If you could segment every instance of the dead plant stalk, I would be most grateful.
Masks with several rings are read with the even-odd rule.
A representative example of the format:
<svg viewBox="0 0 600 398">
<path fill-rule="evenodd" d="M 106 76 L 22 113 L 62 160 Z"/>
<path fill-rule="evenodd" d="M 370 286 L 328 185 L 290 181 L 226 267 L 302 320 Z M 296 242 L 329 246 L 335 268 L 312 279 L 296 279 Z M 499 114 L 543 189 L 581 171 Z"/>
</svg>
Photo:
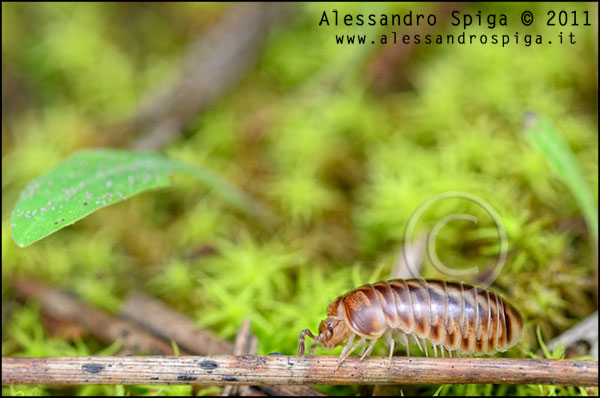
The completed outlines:
<svg viewBox="0 0 600 398">
<path fill-rule="evenodd" d="M 160 384 L 227 385 L 289 385 L 312 384 L 316 385 L 403 384 L 544 384 L 586 386 L 598 386 L 598 362 L 548 359 L 395 357 L 389 369 L 387 357 L 370 357 L 361 362 L 358 357 L 350 357 L 335 371 L 338 356 L 320 356 L 304 357 L 279 355 L 263 356 L 246 355 L 242 356 L 218 355 L 175 357 L 162 356 L 19 358 L 2 358 L 2 384 L 40 384 L 63 385 L 106 384 L 138 385 Z"/>
</svg>

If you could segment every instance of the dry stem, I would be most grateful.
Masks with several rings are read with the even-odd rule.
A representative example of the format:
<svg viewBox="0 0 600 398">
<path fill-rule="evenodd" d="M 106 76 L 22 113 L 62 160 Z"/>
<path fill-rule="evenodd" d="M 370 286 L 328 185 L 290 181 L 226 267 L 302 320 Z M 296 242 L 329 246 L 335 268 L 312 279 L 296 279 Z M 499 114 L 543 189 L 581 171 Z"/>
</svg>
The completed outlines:
<svg viewBox="0 0 600 398">
<path fill-rule="evenodd" d="M 234 344 L 228 341 L 221 340 L 210 331 L 198 328 L 190 318 L 173 310 L 161 301 L 139 292 L 135 292 L 129 295 L 125 300 L 121 310 L 121 315 L 151 331 L 162 338 L 175 341 L 179 347 L 193 354 L 203 355 L 212 354 L 231 354 L 234 350 Z M 286 386 L 282 385 L 274 386 L 265 385 L 259 389 L 269 395 L 304 396 L 313 396 L 324 395 L 309 386 Z"/>
<path fill-rule="evenodd" d="M 126 297 L 121 308 L 120 315 L 150 331 L 162 338 L 168 340 L 174 340 L 180 348 L 194 354 L 204 355 L 211 354 L 232 354 L 234 347 L 232 343 L 221 339 L 209 330 L 198 328 L 192 320 L 184 315 L 173 310 L 158 299 L 150 297 L 140 292 L 135 292 Z"/>
<path fill-rule="evenodd" d="M 590 355 L 598 357 L 598 311 L 597 311 L 586 318 L 579 323 L 553 339 L 547 344 L 548 349 L 552 350 L 560 344 L 564 344 L 568 350 L 572 346 L 579 342 L 584 342 L 589 344 L 589 351 L 582 354 L 585 355 Z"/>
<path fill-rule="evenodd" d="M 43 311 L 56 319 L 72 321 L 84 327 L 101 340 L 109 344 L 121 339 L 123 343 L 123 348 L 126 352 L 137 353 L 163 354 L 172 355 L 173 350 L 170 344 L 154 336 L 131 322 L 123 320 L 105 312 L 87 305 L 78 299 L 74 295 L 56 290 L 36 281 L 17 277 L 13 279 L 13 285 L 18 296 L 24 300 L 39 300 L 43 305 Z"/>
<path fill-rule="evenodd" d="M 236 4 L 226 11 L 222 19 L 188 46 L 176 78 L 151 92 L 140 106 L 129 126 L 140 133 L 130 146 L 135 149 L 148 150 L 158 150 L 178 138 L 185 125 L 236 83 L 256 60 L 261 52 L 268 34 L 272 27 L 278 22 L 285 22 L 288 14 L 289 4 L 261 2 Z"/>
<path fill-rule="evenodd" d="M 256 348 L 258 340 L 255 336 L 250 333 L 250 321 L 247 317 L 243 322 L 241 327 L 238 331 L 234 345 L 233 355 L 254 355 L 256 352 Z M 225 387 L 222 396 L 247 396 L 248 394 L 249 386 L 234 386 L 230 385 Z"/>
<path fill-rule="evenodd" d="M 331 385 L 376 384 L 458 384 L 467 383 L 488 384 L 545 384 L 587 386 L 598 386 L 598 362 L 544 359 L 487 358 L 449 358 L 395 357 L 389 369 L 387 357 L 370 357 L 360 363 L 358 356 L 349 358 L 336 370 L 337 356 L 317 356 L 309 357 L 287 356 L 247 356 L 130 357 L 77 357 L 55 358 L 2 358 L 2 384 L 48 384 L 61 385 L 106 384 L 141 385 L 154 384 L 234 385 L 289 385 L 308 384 Z"/>
</svg>

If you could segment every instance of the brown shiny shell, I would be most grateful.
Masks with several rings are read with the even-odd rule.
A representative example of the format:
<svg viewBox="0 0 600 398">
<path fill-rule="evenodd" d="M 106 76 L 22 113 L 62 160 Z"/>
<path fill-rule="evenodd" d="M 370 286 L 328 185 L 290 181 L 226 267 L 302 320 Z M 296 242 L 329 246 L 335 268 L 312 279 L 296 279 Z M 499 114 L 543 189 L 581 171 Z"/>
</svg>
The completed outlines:
<svg viewBox="0 0 600 398">
<path fill-rule="evenodd" d="M 505 351 L 514 345 L 523 333 L 524 322 L 518 311 L 499 296 L 491 291 L 460 283 L 434 280 L 413 279 L 407 280 L 398 279 L 368 284 L 357 288 L 336 299 L 328 307 L 328 316 L 343 316 L 348 327 L 359 336 L 369 339 L 379 338 L 389 329 L 397 330 L 407 335 L 429 340 L 434 345 L 441 345 L 448 350 L 469 354 L 488 354 L 498 351 Z"/>
</svg>

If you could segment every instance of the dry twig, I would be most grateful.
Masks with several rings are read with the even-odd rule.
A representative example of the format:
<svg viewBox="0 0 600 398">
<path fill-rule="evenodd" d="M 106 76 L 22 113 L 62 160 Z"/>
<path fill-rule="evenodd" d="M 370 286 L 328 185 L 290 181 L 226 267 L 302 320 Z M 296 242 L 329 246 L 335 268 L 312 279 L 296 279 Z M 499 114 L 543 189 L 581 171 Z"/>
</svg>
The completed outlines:
<svg viewBox="0 0 600 398">
<path fill-rule="evenodd" d="M 111 344 L 120 339 L 123 341 L 123 348 L 126 352 L 160 354 L 173 355 L 173 348 L 166 342 L 157 338 L 145 330 L 130 322 L 120 319 L 105 312 L 91 307 L 83 303 L 73 295 L 50 288 L 41 283 L 22 278 L 14 278 L 13 283 L 17 296 L 25 300 L 33 299 L 39 301 L 43 304 L 43 311 L 54 318 L 76 322 L 107 344 Z"/>
<path fill-rule="evenodd" d="M 588 345 L 586 352 L 583 352 L 582 355 L 590 355 L 598 357 L 598 311 L 589 316 L 579 323 L 553 339 L 547 344 L 548 349 L 552 350 L 560 344 L 565 345 L 567 350 L 566 357 L 569 357 L 569 349 L 575 346 L 580 342 Z M 573 351 L 577 351 L 575 348 Z"/>
<path fill-rule="evenodd" d="M 110 344 L 119 339 L 123 340 L 123 349 L 120 354 L 146 352 L 144 353 L 173 355 L 173 350 L 171 345 L 135 324 L 91 307 L 82 302 L 73 295 L 53 289 L 41 283 L 27 279 L 17 277 L 12 281 L 18 297 L 24 300 L 34 299 L 41 302 L 45 313 L 57 319 L 74 322 L 84 327 L 103 342 Z M 192 349 L 188 352 L 184 347 L 179 350 L 182 355 L 193 353 L 205 354 L 209 352 L 227 354 L 233 352 L 233 344 L 227 341 L 220 340 L 209 331 L 199 330 L 193 326 L 193 322 L 182 315 L 171 310 L 159 301 L 139 294 L 140 301 L 144 303 L 141 307 L 146 311 L 150 311 L 147 315 L 151 319 L 153 310 L 158 310 L 155 318 L 164 329 L 164 322 L 174 321 L 175 329 L 182 333 L 176 337 L 190 337 L 185 340 Z M 308 395 L 317 396 L 323 394 L 307 386 L 263 386 L 259 389 L 251 387 L 249 391 L 249 395 Z M 200 344 L 189 343 L 199 337 Z M 168 331 L 164 338 L 170 340 Z M 180 341 L 175 339 L 176 343 L 181 347 Z M 160 336 L 161 328 L 157 328 Z"/>
<path fill-rule="evenodd" d="M 125 298 L 119 315 L 139 325 L 165 340 L 174 340 L 179 347 L 191 353 L 200 355 L 229 354 L 233 353 L 233 346 L 231 342 L 222 340 L 211 331 L 198 328 L 191 319 L 171 309 L 159 300 L 148 296 L 140 292 L 134 292 Z"/>
<path fill-rule="evenodd" d="M 236 336 L 233 354 L 237 356 L 242 355 L 254 355 L 256 352 L 256 347 L 258 341 L 256 337 L 250 333 L 250 320 L 246 318 L 243 322 Z M 230 385 L 225 387 L 222 396 L 247 396 L 248 394 L 249 386 L 232 386 Z"/>
<path fill-rule="evenodd" d="M 405 79 L 405 74 L 399 73 L 418 47 L 413 41 L 410 44 L 382 46 L 381 50 L 375 56 L 368 69 L 368 78 L 372 88 L 379 90 L 385 90 L 389 91 L 391 87 L 396 87 L 402 84 L 398 79 Z M 451 11 L 462 8 L 464 3 L 458 2 L 442 2 L 435 4 L 435 8 L 430 12 L 438 17 L 438 23 L 432 26 L 426 24 L 419 26 L 405 28 L 398 36 L 399 38 L 405 35 L 419 35 L 423 37 L 428 34 L 433 34 L 439 27 L 443 27 L 450 18 Z"/>
<path fill-rule="evenodd" d="M 390 369 L 388 357 L 370 357 L 360 363 L 358 356 L 349 358 L 336 370 L 338 356 L 324 356 L 302 357 L 282 356 L 197 356 L 175 357 L 92 357 L 36 358 L 2 358 L 2 384 L 41 384 L 64 385 L 101 384 L 143 385 L 154 384 L 232 385 L 289 385 L 308 384 L 331 385 L 381 384 L 461 384 L 466 383 L 489 384 L 541 384 L 587 386 L 598 386 L 598 362 L 548 359 L 395 357 Z"/>
<path fill-rule="evenodd" d="M 167 340 L 173 339 L 179 346 L 191 353 L 200 355 L 215 354 L 231 354 L 234 350 L 234 345 L 228 341 L 221 340 L 210 331 L 199 329 L 191 319 L 173 310 L 160 301 L 146 295 L 140 292 L 136 292 L 129 295 L 125 300 L 121 310 L 121 316 L 127 318 Z M 305 396 L 318 396 L 323 394 L 308 386 L 266 386 L 260 386 L 260 390 L 270 395 Z"/>
<path fill-rule="evenodd" d="M 163 87 L 160 91 L 151 94 L 140 106 L 129 128 L 139 132 L 134 142 L 130 145 L 133 149 L 150 150 L 160 149 L 177 138 L 186 124 L 201 111 L 235 83 L 255 60 L 259 55 L 267 35 L 272 26 L 286 14 L 290 6 L 286 4 L 274 3 L 243 3 L 231 6 L 222 19 L 216 25 L 190 45 L 185 55 L 177 78 Z"/>
</svg>

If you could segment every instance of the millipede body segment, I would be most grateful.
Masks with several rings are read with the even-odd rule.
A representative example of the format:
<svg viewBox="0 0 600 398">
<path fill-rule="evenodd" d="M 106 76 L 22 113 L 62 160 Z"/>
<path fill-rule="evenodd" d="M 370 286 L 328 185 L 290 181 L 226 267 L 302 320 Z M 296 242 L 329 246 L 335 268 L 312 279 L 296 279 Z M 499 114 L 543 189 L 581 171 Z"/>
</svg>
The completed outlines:
<svg viewBox="0 0 600 398">
<path fill-rule="evenodd" d="M 507 350 L 515 344 L 523 333 L 524 322 L 518 311 L 496 294 L 488 290 L 460 283 L 435 280 L 413 279 L 395 279 L 361 286 L 335 299 L 327 308 L 328 318 L 321 322 L 318 335 L 314 336 L 309 329 L 303 330 L 300 336 L 299 356 L 304 354 L 304 341 L 306 334 L 315 340 L 310 350 L 320 343 L 329 350 L 347 341 L 341 353 L 338 366 L 359 344 L 363 345 L 361 360 L 370 354 L 376 341 L 383 336 L 390 345 L 390 364 L 395 342 L 392 333 L 399 335 L 409 351 L 408 338 L 412 337 L 420 348 L 422 342 L 428 356 L 426 341 L 430 342 L 436 355 L 439 347 L 443 357 L 445 348 L 449 353 L 482 355 Z M 352 346 L 355 337 L 361 338 Z M 366 340 L 371 340 L 367 348 Z"/>
</svg>

